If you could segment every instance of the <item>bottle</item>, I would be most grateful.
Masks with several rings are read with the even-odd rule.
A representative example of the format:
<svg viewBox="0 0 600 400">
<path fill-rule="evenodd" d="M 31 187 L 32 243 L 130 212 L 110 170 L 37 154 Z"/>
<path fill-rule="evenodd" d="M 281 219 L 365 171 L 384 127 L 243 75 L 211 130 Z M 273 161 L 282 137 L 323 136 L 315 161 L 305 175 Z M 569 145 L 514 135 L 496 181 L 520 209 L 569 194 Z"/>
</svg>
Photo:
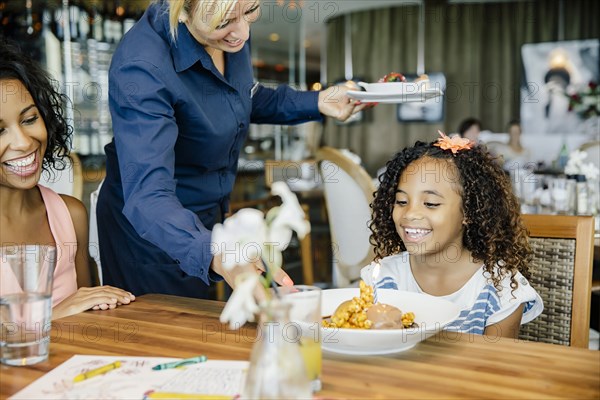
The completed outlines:
<svg viewBox="0 0 600 400">
<path fill-rule="evenodd" d="M 125 8 L 125 12 L 123 16 L 123 35 L 124 35 L 134 26 L 136 22 L 135 11 L 133 7 L 134 6 L 130 4 Z"/>
<path fill-rule="evenodd" d="M 55 35 L 58 39 L 62 41 L 64 37 L 64 28 L 65 18 L 67 18 L 63 15 L 63 11 L 62 8 L 58 8 L 54 10 Z"/>
<path fill-rule="evenodd" d="M 82 8 L 80 11 L 80 17 L 78 21 L 79 35 L 80 39 L 83 41 L 87 40 L 90 34 L 90 18 L 86 10 Z"/>
<path fill-rule="evenodd" d="M 112 30 L 112 21 L 109 19 L 108 14 L 105 14 L 103 18 L 103 24 L 104 40 L 102 41 L 109 43 L 113 43 Z"/>
<path fill-rule="evenodd" d="M 560 171 L 564 171 L 564 169 L 568 161 L 569 157 L 569 152 L 566 143 L 563 143 L 563 144 L 559 153 L 558 159 L 557 161 L 558 165 L 557 166 Z"/>
<path fill-rule="evenodd" d="M 78 28 L 78 24 L 80 17 L 80 8 L 74 5 L 70 5 L 69 8 L 68 20 L 70 32 L 70 37 L 71 41 L 76 41 L 79 37 Z"/>
<path fill-rule="evenodd" d="M 576 185 L 576 211 L 578 215 L 585 215 L 589 214 L 588 203 L 588 189 L 585 175 L 575 175 Z"/>
<path fill-rule="evenodd" d="M 111 20 L 112 38 L 114 43 L 119 43 L 123 35 L 123 18 L 125 13 L 125 9 L 120 0 L 116 0 L 113 4 L 113 11 Z"/>
<path fill-rule="evenodd" d="M 92 14 L 93 15 L 92 26 L 92 38 L 98 42 L 102 42 L 104 38 L 104 19 L 102 13 L 102 11 L 94 6 Z"/>
</svg>

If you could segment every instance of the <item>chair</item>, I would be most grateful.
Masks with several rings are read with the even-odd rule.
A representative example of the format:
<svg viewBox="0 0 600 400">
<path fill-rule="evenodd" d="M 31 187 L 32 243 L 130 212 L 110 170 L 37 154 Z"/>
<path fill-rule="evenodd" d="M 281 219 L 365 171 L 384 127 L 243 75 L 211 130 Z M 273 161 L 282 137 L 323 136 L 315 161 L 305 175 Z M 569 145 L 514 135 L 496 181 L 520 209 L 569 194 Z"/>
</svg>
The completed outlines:
<svg viewBox="0 0 600 400">
<path fill-rule="evenodd" d="M 523 215 L 522 217 L 529 234 L 533 254 L 531 283 L 543 299 L 544 305 L 544 312 L 534 320 L 522 326 L 520 334 L 521 339 L 574 346 L 588 349 L 590 314 L 594 227 L 594 218 L 590 216 L 534 215 Z"/>
<path fill-rule="evenodd" d="M 99 245 L 98 230 L 96 212 L 98 198 L 101 187 L 103 183 L 103 179 L 95 191 L 90 194 L 90 203 L 89 226 L 89 240 L 88 249 L 90 257 L 92 257 L 96 265 L 97 269 L 98 282 L 101 287 L 103 284 L 102 270 L 99 249 Z"/>
<path fill-rule="evenodd" d="M 70 155 L 71 159 L 65 157 L 64 160 L 67 164 L 64 170 L 54 170 L 42 172 L 39 183 L 44 186 L 48 187 L 58 193 L 72 196 L 80 200 L 83 198 L 83 173 L 81 161 L 75 152 L 71 152 Z"/>
<path fill-rule="evenodd" d="M 307 192 L 317 188 L 320 184 L 320 176 L 316 172 L 316 164 L 315 160 L 290 161 L 270 160 L 265 160 L 265 186 L 269 190 L 273 182 L 279 181 L 283 181 L 287 183 L 291 190 L 298 192 Z"/>
<path fill-rule="evenodd" d="M 373 200 L 375 189 L 372 178 L 363 168 L 340 150 L 329 147 L 323 147 L 317 152 L 316 157 L 323 184 L 332 240 L 334 286 L 339 287 L 348 286 L 360 278 L 360 269 L 371 262 L 374 256 L 374 249 L 369 241 L 370 233 L 368 224 L 371 219 L 371 212 L 370 205 Z"/>
<path fill-rule="evenodd" d="M 303 175 L 307 174 L 306 170 L 310 171 L 315 165 L 314 160 L 306 160 L 298 162 L 290 161 L 265 160 L 265 187 L 270 190 L 272 183 L 278 181 L 286 181 L 290 186 L 290 179 L 294 182 L 301 182 Z M 302 268 L 303 283 L 307 285 L 314 285 L 314 267 L 312 251 L 312 239 L 310 233 L 300 240 L 300 245 Z M 310 217 L 310 209 L 308 204 L 301 204 L 307 219 Z M 297 187 L 290 187 L 291 191 L 297 189 Z M 311 181 L 316 187 L 316 182 L 313 180 Z"/>
</svg>

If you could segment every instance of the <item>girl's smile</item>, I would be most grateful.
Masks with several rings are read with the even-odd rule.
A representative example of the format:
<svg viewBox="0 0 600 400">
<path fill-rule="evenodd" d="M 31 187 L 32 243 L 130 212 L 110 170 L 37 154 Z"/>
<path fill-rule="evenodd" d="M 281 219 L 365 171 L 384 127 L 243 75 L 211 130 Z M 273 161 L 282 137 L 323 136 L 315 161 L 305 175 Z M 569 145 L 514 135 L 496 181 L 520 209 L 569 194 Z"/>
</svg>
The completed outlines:
<svg viewBox="0 0 600 400">
<path fill-rule="evenodd" d="M 432 231 L 431 229 L 427 229 L 411 227 L 404 226 L 406 227 L 402 227 L 404 232 L 401 236 L 404 242 L 419 242 L 426 239 L 427 237 Z"/>
<path fill-rule="evenodd" d="M 396 198 L 392 214 L 396 230 L 410 254 L 430 254 L 442 252 L 449 257 L 451 252 L 455 258 L 456 252 L 463 249 L 462 239 L 464 218 L 462 208 L 462 198 L 460 194 L 461 187 L 455 178 L 458 176 L 454 170 L 455 166 L 449 161 L 424 157 L 413 162 L 402 174 L 397 185 Z"/>
</svg>

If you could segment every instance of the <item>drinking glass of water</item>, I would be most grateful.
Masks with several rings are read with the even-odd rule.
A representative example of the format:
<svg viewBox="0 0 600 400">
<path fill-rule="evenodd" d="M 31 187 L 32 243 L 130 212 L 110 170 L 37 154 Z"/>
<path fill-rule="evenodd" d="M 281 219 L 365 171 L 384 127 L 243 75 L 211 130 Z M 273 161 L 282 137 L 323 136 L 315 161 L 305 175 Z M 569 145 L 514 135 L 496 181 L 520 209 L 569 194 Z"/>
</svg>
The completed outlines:
<svg viewBox="0 0 600 400">
<path fill-rule="evenodd" d="M 1 326 L 0 349 L 0 363 L 17 366 L 33 364 L 44 361 L 48 358 L 51 323 L 52 291 L 53 275 L 56 262 L 56 248 L 51 246 L 31 245 L 14 245 L 0 247 L 0 320 Z"/>
<path fill-rule="evenodd" d="M 575 215 L 576 186 L 576 181 L 572 179 L 568 179 L 564 177 L 553 178 L 550 184 L 551 194 L 553 204 L 554 212 L 558 214 Z"/>
</svg>

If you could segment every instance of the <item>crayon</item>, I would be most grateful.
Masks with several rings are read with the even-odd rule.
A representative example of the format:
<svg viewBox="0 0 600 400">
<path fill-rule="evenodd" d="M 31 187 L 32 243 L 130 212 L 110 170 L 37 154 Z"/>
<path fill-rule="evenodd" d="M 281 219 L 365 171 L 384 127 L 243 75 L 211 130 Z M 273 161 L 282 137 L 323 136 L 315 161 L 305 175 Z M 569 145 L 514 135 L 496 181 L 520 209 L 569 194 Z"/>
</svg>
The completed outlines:
<svg viewBox="0 0 600 400">
<path fill-rule="evenodd" d="M 117 361 L 103 366 L 80 374 L 74 377 L 73 382 L 80 382 L 93 377 L 104 374 L 108 372 L 121 366 L 121 361 Z"/>
<path fill-rule="evenodd" d="M 154 370 L 159 370 L 175 368 L 191 364 L 201 363 L 207 361 L 207 357 L 203 355 L 200 356 L 186 359 L 157 365 L 152 368 Z"/>
<path fill-rule="evenodd" d="M 231 400 L 235 397 L 231 396 L 221 395 L 200 394 L 186 393 L 182 393 L 162 392 L 150 391 L 144 395 L 144 399 L 156 399 L 165 400 L 169 399 L 180 400 Z"/>
</svg>

